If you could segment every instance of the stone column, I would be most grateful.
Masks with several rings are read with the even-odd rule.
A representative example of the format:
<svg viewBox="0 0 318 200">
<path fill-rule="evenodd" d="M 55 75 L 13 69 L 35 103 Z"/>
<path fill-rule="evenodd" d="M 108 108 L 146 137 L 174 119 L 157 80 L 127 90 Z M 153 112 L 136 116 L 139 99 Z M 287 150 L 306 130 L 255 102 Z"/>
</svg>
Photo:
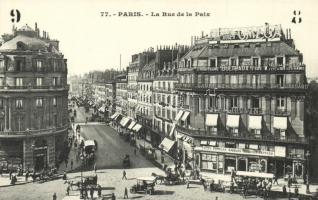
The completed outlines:
<svg viewBox="0 0 318 200">
<path fill-rule="evenodd" d="M 23 165 L 24 169 L 25 169 L 29 168 L 30 170 L 34 169 L 34 157 L 33 153 L 34 153 L 32 148 L 32 144 L 34 143 L 33 139 L 29 138 L 25 138 L 23 141 Z"/>
</svg>

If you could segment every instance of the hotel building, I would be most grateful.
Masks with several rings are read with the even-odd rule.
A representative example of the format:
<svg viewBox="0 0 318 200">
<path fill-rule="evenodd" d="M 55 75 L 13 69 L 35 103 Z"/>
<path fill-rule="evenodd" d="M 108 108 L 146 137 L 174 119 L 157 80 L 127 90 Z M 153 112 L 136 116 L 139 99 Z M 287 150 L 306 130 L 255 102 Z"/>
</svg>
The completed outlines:
<svg viewBox="0 0 318 200">
<path fill-rule="evenodd" d="M 302 55 L 296 48 L 289 29 L 285 35 L 279 25 L 271 26 L 267 24 L 265 26 L 231 29 L 222 29 L 212 30 L 209 35 L 196 38 L 190 51 L 182 57 L 178 65 L 179 81 L 175 88 L 178 92 L 180 106 L 176 118 L 176 135 L 178 142 L 178 148 L 182 155 L 183 162 L 189 167 L 199 169 L 203 172 L 222 174 L 230 173 L 232 171 L 252 173 L 275 173 L 280 177 L 290 174 L 296 178 L 303 178 L 306 173 L 306 158 L 305 153 L 309 146 L 308 136 L 304 131 L 304 102 L 307 85 Z"/>
</svg>

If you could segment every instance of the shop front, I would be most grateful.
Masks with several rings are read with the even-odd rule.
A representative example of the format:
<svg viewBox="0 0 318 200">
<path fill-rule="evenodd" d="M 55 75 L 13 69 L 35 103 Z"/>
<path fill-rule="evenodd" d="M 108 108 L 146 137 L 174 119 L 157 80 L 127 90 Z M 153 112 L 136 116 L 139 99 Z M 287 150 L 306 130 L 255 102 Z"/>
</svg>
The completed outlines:
<svg viewBox="0 0 318 200">
<path fill-rule="evenodd" d="M 286 148 L 281 146 L 275 146 L 272 151 L 268 151 L 256 149 L 246 149 L 234 148 L 211 146 L 199 146 L 194 148 L 195 154 L 200 157 L 199 161 L 199 165 L 201 170 L 220 174 L 228 174 L 232 171 L 240 171 L 251 172 L 268 173 L 275 174 L 279 177 L 285 177 L 289 174 L 296 179 L 300 179 L 304 177 L 305 171 L 304 167 L 305 161 L 298 153 L 296 158 L 291 158 L 291 156 L 286 155 Z M 250 145 L 250 147 L 254 147 Z"/>
</svg>

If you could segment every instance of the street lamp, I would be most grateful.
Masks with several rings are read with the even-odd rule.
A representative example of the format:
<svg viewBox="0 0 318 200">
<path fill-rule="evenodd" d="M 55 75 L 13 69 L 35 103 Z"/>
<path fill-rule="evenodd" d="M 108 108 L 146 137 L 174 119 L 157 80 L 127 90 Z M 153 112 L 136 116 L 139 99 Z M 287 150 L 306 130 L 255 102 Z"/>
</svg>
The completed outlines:
<svg viewBox="0 0 318 200">
<path fill-rule="evenodd" d="M 80 199 L 84 199 L 83 192 L 84 192 L 83 189 L 83 168 L 86 162 L 86 157 L 83 152 L 82 154 L 81 152 L 80 159 L 82 160 L 81 173 L 81 182 L 80 195 Z"/>
<path fill-rule="evenodd" d="M 310 193 L 309 184 L 309 159 L 310 155 L 311 155 L 309 150 L 308 149 L 305 155 L 307 159 L 307 167 L 306 182 L 306 193 L 309 194 Z"/>
<path fill-rule="evenodd" d="M 192 152 L 192 161 L 193 159 L 192 163 L 192 167 L 194 178 L 195 180 L 196 176 L 195 172 L 194 168 L 195 170 L 195 165 L 194 152 L 195 144 L 194 146 L 194 141 L 192 141 L 192 146 L 191 144 Z"/>
</svg>

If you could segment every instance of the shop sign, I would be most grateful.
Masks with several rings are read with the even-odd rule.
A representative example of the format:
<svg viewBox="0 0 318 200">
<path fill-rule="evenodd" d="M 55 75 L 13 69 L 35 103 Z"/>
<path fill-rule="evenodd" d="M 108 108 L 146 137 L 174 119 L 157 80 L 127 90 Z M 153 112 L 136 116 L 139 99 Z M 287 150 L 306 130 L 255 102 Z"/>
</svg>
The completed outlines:
<svg viewBox="0 0 318 200">
<path fill-rule="evenodd" d="M 203 151 L 214 152 L 229 153 L 233 154 L 250 155 L 254 155 L 263 156 L 274 157 L 275 155 L 275 153 L 271 151 L 265 151 L 249 149 L 228 148 L 224 147 L 219 147 L 205 146 L 201 146 L 199 147 L 195 147 L 194 151 Z"/>
<path fill-rule="evenodd" d="M 270 25 L 266 23 L 265 26 L 257 26 L 241 28 L 223 28 L 215 29 L 210 32 L 210 36 L 213 38 L 219 38 L 222 40 L 238 40 L 259 39 L 267 39 L 280 38 L 282 34 L 281 26 L 279 25 Z"/>
</svg>

